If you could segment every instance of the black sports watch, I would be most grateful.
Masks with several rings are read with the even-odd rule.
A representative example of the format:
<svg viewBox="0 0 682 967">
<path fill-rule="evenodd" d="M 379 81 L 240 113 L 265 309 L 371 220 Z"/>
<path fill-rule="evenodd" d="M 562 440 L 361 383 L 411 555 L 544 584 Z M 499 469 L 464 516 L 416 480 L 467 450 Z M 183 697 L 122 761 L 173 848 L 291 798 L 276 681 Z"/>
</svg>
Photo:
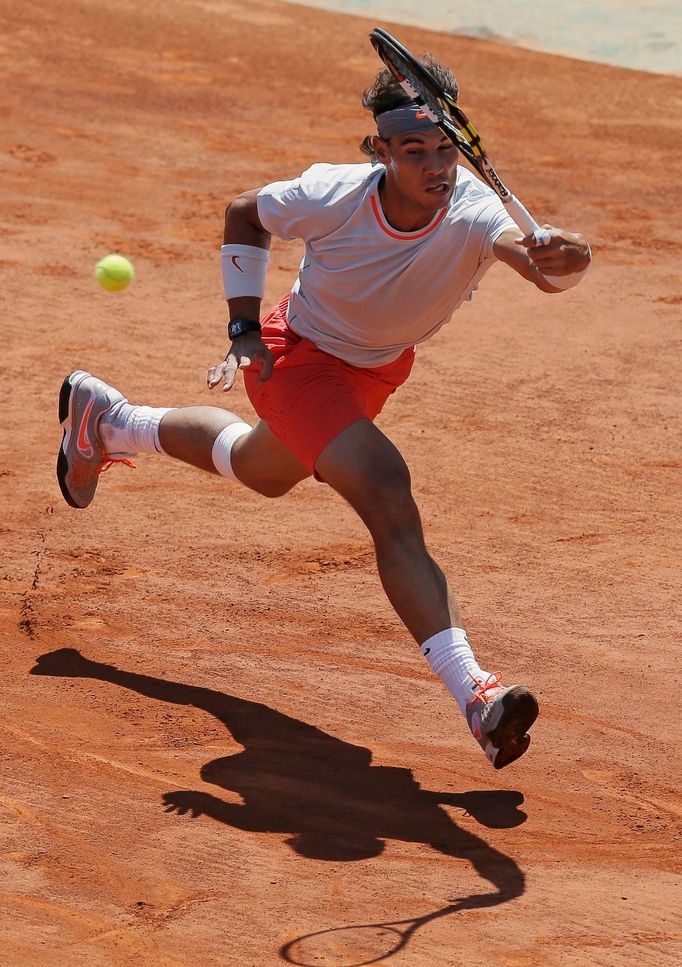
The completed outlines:
<svg viewBox="0 0 682 967">
<path fill-rule="evenodd" d="M 228 324 L 228 338 L 233 341 L 250 332 L 256 332 L 261 333 L 262 329 L 259 322 L 245 317 L 234 317 Z"/>
</svg>

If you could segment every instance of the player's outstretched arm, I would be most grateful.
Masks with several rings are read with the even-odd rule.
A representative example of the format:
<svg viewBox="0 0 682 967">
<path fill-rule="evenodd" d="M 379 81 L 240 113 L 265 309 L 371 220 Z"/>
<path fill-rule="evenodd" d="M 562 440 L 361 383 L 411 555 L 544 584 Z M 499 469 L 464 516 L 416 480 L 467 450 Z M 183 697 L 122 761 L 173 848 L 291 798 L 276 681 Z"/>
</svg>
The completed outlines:
<svg viewBox="0 0 682 967">
<path fill-rule="evenodd" d="M 542 227 L 548 230 L 550 237 L 549 243 L 545 245 L 538 243 L 532 234 L 521 239 L 517 230 L 511 229 L 502 233 L 494 243 L 493 250 L 496 257 L 544 292 L 555 293 L 574 286 L 578 283 L 591 263 L 591 249 L 583 235 L 566 231 L 547 224 Z"/>
</svg>

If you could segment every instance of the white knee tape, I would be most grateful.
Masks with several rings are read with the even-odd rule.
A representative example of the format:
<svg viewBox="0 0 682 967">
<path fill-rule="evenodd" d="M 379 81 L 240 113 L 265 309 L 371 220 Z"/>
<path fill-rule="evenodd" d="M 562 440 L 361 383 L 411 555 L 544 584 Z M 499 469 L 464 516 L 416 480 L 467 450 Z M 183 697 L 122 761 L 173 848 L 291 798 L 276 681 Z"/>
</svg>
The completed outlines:
<svg viewBox="0 0 682 967">
<path fill-rule="evenodd" d="M 212 461 L 218 473 L 228 479 L 239 482 L 231 465 L 231 453 L 234 443 L 241 437 L 252 430 L 251 426 L 242 422 L 235 422 L 224 428 L 217 437 L 212 448 Z"/>
</svg>

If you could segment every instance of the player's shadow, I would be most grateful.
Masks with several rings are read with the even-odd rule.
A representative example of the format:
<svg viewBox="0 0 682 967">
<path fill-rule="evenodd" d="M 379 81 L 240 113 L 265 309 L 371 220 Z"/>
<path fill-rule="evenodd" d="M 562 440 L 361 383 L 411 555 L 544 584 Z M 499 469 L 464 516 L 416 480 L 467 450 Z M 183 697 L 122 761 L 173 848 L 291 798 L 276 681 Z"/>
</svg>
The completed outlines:
<svg viewBox="0 0 682 967">
<path fill-rule="evenodd" d="M 207 762 L 200 770 L 202 781 L 240 795 L 243 803 L 228 802 L 210 793 L 196 790 L 169 791 L 162 797 L 167 810 L 198 816 L 202 814 L 241 830 L 284 834 L 290 847 L 304 857 L 318 860 L 353 861 L 379 856 L 387 840 L 423 843 L 444 854 L 468 860 L 494 890 L 459 899 L 458 906 L 490 906 L 522 895 L 525 875 L 513 859 L 488 845 L 483 839 L 455 823 L 443 806 L 454 806 L 488 827 L 512 827 L 524 821 L 522 793 L 511 791 L 444 793 L 423 790 L 407 768 L 373 766 L 371 750 L 344 741 L 262 704 L 206 688 L 191 686 L 127 671 L 87 659 L 74 649 L 62 649 L 40 656 L 31 674 L 98 679 L 159 701 L 202 709 L 226 726 L 243 751 Z"/>
</svg>

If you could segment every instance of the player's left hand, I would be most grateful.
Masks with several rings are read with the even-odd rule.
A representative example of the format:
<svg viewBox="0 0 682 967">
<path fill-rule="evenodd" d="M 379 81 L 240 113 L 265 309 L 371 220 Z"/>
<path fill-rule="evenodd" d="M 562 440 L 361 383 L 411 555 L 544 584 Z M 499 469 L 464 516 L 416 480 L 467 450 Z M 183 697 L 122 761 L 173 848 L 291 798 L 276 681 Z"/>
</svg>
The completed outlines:
<svg viewBox="0 0 682 967">
<path fill-rule="evenodd" d="M 580 272 L 589 266 L 591 259 L 590 247 L 582 234 L 569 232 L 553 226 L 546 224 L 541 227 L 549 232 L 550 238 L 547 244 L 538 243 L 533 234 L 515 240 L 515 244 L 525 248 L 532 263 L 543 274 L 562 276 Z"/>
<path fill-rule="evenodd" d="M 264 382 L 272 376 L 274 357 L 271 351 L 265 344 L 259 334 L 253 332 L 243 335 L 234 341 L 225 359 L 208 370 L 207 379 L 208 388 L 212 389 L 222 381 L 223 385 L 223 391 L 227 392 L 232 388 L 238 370 L 248 368 L 253 365 L 258 372 L 257 382 Z"/>
</svg>

